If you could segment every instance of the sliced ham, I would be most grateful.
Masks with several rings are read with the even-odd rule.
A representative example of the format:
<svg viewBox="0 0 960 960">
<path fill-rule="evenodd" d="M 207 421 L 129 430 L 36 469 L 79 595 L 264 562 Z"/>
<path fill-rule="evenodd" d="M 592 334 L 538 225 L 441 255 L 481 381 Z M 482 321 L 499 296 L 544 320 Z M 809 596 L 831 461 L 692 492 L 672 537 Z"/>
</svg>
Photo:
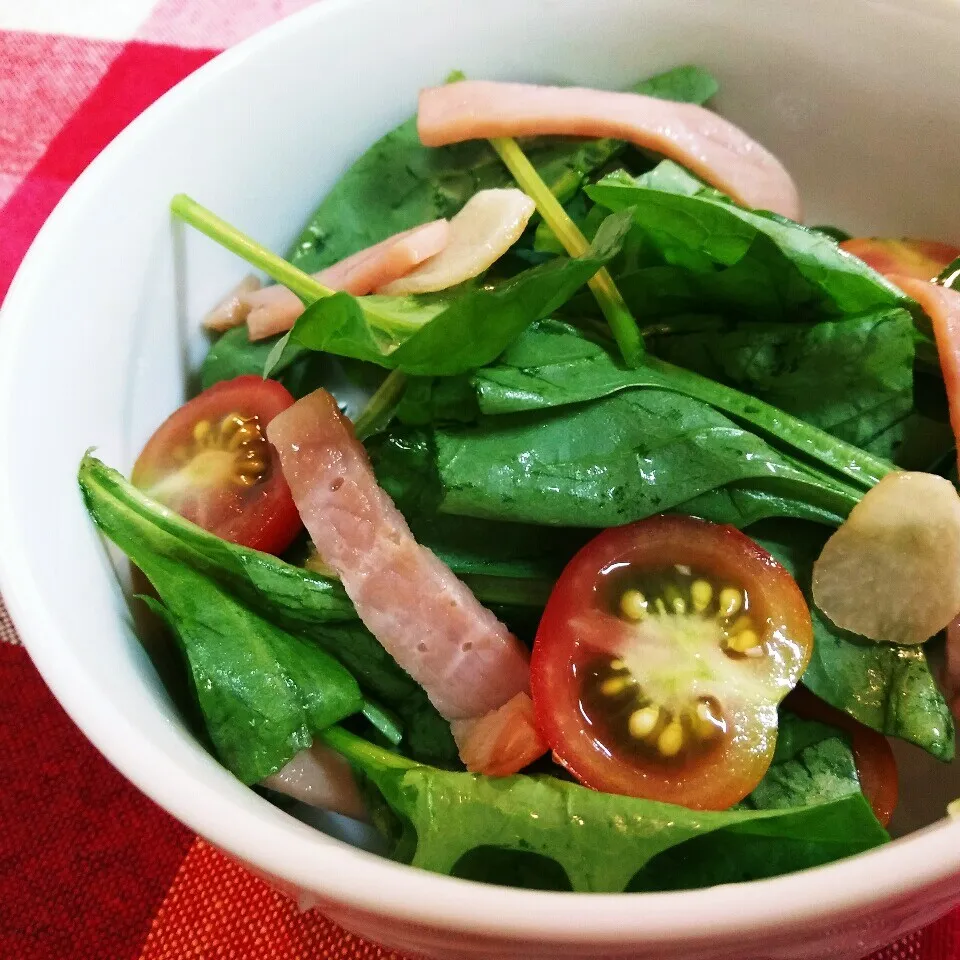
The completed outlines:
<svg viewBox="0 0 960 960">
<path fill-rule="evenodd" d="M 529 688 L 528 652 L 432 552 L 418 544 L 390 497 L 378 486 L 365 450 L 329 393 L 319 390 L 302 399 L 272 420 L 266 434 L 279 453 L 284 476 L 320 558 L 338 574 L 362 621 L 398 663 L 422 686 L 437 709 L 448 720 L 479 720 Z"/>
<path fill-rule="evenodd" d="M 960 256 L 960 248 L 943 242 L 906 238 L 878 238 L 856 237 L 840 242 L 840 248 L 862 260 L 879 273 L 887 275 L 896 274 L 921 280 L 933 280 L 952 262 Z"/>
<path fill-rule="evenodd" d="M 536 725 L 533 701 L 527 693 L 518 693 L 503 706 L 477 719 L 453 720 L 451 727 L 462 760 L 471 771 L 480 772 L 493 776 L 505 776 L 523 768 L 544 754 L 548 748 Z"/>
<path fill-rule="evenodd" d="M 946 389 L 951 425 L 960 450 L 960 292 L 940 285 L 900 274 L 888 274 L 888 278 L 919 303 L 931 321 L 934 333 L 943 378 Z"/>
<path fill-rule="evenodd" d="M 625 140 L 673 159 L 746 206 L 771 210 L 798 221 L 802 211 L 794 182 L 777 158 L 733 124 L 701 106 L 667 101 L 632 93 L 484 81 L 463 81 L 421 91 L 419 102 L 418 133 L 426 146 L 439 146 L 473 139 L 543 135 L 610 137 Z"/>
<path fill-rule="evenodd" d="M 347 761 L 335 751 L 319 743 L 314 743 L 310 748 L 300 751 L 284 767 L 262 781 L 262 785 L 312 806 L 332 811 L 360 820 L 368 820 L 367 811 L 352 771 Z"/>
<path fill-rule="evenodd" d="M 447 220 L 441 219 L 402 232 L 348 257 L 313 275 L 319 282 L 335 290 L 348 292 L 356 296 L 364 295 L 403 276 L 444 249 L 448 241 L 450 226 Z M 246 298 L 249 339 L 255 341 L 289 330 L 305 308 L 299 298 L 283 285 L 273 285 L 249 294 Z"/>
<path fill-rule="evenodd" d="M 203 324 L 206 329 L 217 332 L 221 332 L 244 323 L 250 310 L 248 299 L 249 295 L 260 289 L 261 284 L 258 278 L 252 275 L 248 275 L 212 310 L 205 316 Z"/>
<path fill-rule="evenodd" d="M 482 190 L 475 194 L 451 220 L 449 241 L 441 252 L 401 278 L 379 288 L 378 292 L 391 295 L 420 294 L 443 290 L 480 275 L 509 250 L 522 234 L 535 210 L 535 202 L 518 188 Z"/>
</svg>

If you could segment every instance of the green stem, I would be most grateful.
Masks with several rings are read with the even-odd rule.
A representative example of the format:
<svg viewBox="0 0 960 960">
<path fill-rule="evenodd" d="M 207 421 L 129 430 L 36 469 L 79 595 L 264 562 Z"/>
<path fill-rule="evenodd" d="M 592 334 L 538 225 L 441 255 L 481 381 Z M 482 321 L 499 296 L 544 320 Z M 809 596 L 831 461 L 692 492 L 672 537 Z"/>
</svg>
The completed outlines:
<svg viewBox="0 0 960 960">
<path fill-rule="evenodd" d="M 341 754 L 349 761 L 361 767 L 369 766 L 390 767 L 397 769 L 412 769 L 421 765 L 402 756 L 382 749 L 338 726 L 331 726 L 318 735 L 324 743 Z"/>
<path fill-rule="evenodd" d="M 171 202 L 171 210 L 174 215 L 254 266 L 261 269 L 277 282 L 285 286 L 308 304 L 333 295 L 336 291 L 321 284 L 314 278 L 267 249 L 185 194 L 177 194 Z"/>
<path fill-rule="evenodd" d="M 403 728 L 391 713 L 372 701 L 365 699 L 362 714 L 394 747 L 403 741 Z"/>
<path fill-rule="evenodd" d="M 589 250 L 589 243 L 515 141 L 510 138 L 494 138 L 489 141 L 517 183 L 534 201 L 538 211 L 570 256 L 579 257 Z M 626 363 L 632 367 L 638 366 L 644 354 L 643 342 L 636 321 L 606 268 L 601 268 L 588 283 L 610 327 Z"/>
<path fill-rule="evenodd" d="M 406 374 L 395 368 L 383 381 L 371 397 L 354 423 L 354 430 L 361 442 L 386 426 L 391 420 L 407 382 Z"/>
</svg>

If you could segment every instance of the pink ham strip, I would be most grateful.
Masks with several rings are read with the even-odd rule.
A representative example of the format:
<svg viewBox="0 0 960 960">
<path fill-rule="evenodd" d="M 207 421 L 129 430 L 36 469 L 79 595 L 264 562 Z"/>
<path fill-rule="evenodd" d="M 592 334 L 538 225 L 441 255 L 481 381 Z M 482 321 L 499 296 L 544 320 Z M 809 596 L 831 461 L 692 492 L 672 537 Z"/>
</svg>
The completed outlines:
<svg viewBox="0 0 960 960">
<path fill-rule="evenodd" d="M 464 81 L 424 90 L 419 98 L 418 133 L 426 146 L 440 146 L 472 139 L 542 135 L 564 135 L 623 139 L 673 159 L 746 206 L 771 210 L 798 221 L 802 212 L 795 183 L 779 160 L 735 125 L 699 105 L 671 102 L 632 93 L 484 81 Z"/>
<path fill-rule="evenodd" d="M 418 544 L 391 498 L 378 486 L 365 450 L 330 395 L 318 389 L 270 421 L 266 434 L 279 453 L 282 469 L 301 516 L 322 560 L 336 571 L 364 623 L 399 664 L 423 687 L 438 710 L 449 721 L 480 719 L 529 689 L 529 666 L 527 651 L 432 552 Z"/>
<path fill-rule="evenodd" d="M 284 767 L 262 781 L 262 785 L 312 806 L 332 811 L 360 820 L 368 820 L 366 807 L 348 762 L 338 753 L 320 743 L 314 743 L 311 747 L 300 751 Z"/>
<path fill-rule="evenodd" d="M 420 264 L 439 253 L 447 245 L 449 234 L 448 220 L 440 219 L 399 233 L 340 261 L 314 275 L 319 282 L 333 289 L 361 296 L 404 276 Z M 249 340 L 255 341 L 289 330 L 305 308 L 300 299 L 283 285 L 273 285 L 248 294 L 246 299 L 249 309 L 247 320 Z"/>
<path fill-rule="evenodd" d="M 545 753 L 549 747 L 537 730 L 533 702 L 527 693 L 519 693 L 502 706 L 478 719 L 455 720 L 450 724 L 461 758 L 469 770 L 495 776 L 505 776 L 520 770 Z"/>
<path fill-rule="evenodd" d="M 948 401 L 949 414 L 952 428 L 960 450 L 960 292 L 930 282 L 899 274 L 887 274 L 888 278 L 908 295 L 917 301 L 931 320 Z"/>
</svg>

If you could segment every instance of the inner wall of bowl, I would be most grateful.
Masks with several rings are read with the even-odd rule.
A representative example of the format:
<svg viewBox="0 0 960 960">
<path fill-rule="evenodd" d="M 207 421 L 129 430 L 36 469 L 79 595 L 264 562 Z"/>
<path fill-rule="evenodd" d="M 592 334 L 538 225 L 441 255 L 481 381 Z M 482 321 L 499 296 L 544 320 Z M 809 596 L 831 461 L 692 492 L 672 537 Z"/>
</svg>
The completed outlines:
<svg viewBox="0 0 960 960">
<path fill-rule="evenodd" d="M 258 818 L 279 817 L 207 758 L 185 730 L 135 637 L 123 597 L 76 494 L 73 475 L 84 448 L 97 443 L 102 458 L 126 471 L 148 435 L 182 400 L 207 346 L 199 326 L 203 313 L 249 269 L 193 231 L 172 226 L 166 209 L 171 195 L 185 191 L 275 250 L 284 250 L 335 178 L 373 140 L 412 112 L 418 87 L 439 82 L 455 67 L 474 77 L 572 82 L 615 88 L 677 63 L 698 62 L 715 71 L 724 85 L 716 107 L 778 153 L 798 179 L 811 222 L 833 222 L 857 232 L 920 234 L 955 240 L 960 186 L 947 145 L 960 141 L 960 116 L 929 88 L 928 77 L 953 77 L 960 54 L 960 34 L 925 16 L 873 3 L 816 0 L 794 7 L 770 0 L 745 6 L 737 0 L 709 3 L 548 0 L 427 1 L 410 8 L 385 0 L 363 2 L 366 31 L 358 34 L 350 17 L 305 18 L 276 45 L 250 48 L 232 67 L 180 91 L 161 115 L 141 124 L 97 166 L 111 185 L 108 196 L 79 188 L 60 216 L 61 234 L 72 242 L 51 241 L 46 248 L 54 285 L 25 297 L 37 335 L 20 339 L 17 355 L 26 358 L 7 387 L 8 409 L 22 410 L 7 428 L 9 452 L 30 451 L 9 487 L 14 504 L 45 503 L 41 515 L 22 515 L 7 533 L 23 555 L 52 634 L 68 636 L 76 685 L 120 710 L 134 733 L 174 758 L 183 772 L 223 792 Z M 905 776 L 905 827 L 936 819 L 943 811 L 938 798 L 960 794 L 958 776 L 919 757 L 919 773 Z M 71 572 L 51 586 L 51 558 L 67 559 Z M 899 42 L 908 32 L 925 56 L 902 56 Z M 57 351 L 37 349 L 46 339 L 57 342 Z"/>
</svg>

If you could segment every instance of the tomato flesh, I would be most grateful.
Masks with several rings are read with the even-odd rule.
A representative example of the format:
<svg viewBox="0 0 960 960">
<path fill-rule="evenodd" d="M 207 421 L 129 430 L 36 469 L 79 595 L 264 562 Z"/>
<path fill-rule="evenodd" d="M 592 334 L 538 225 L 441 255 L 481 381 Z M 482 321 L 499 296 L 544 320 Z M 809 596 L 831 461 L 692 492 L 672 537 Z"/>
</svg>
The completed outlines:
<svg viewBox="0 0 960 960">
<path fill-rule="evenodd" d="M 960 249 L 950 244 L 934 241 L 904 238 L 903 239 L 858 237 L 842 242 L 840 247 L 865 262 L 876 271 L 885 275 L 899 274 L 920 280 L 933 280 L 954 260 L 960 257 Z"/>
<path fill-rule="evenodd" d="M 733 528 L 681 516 L 660 516 L 603 532 L 580 551 L 562 573 L 549 600 L 536 637 L 531 664 L 531 687 L 539 726 L 559 762 L 585 785 L 601 790 L 680 804 L 697 809 L 726 809 L 749 793 L 768 769 L 776 743 L 777 705 L 799 679 L 812 652 L 812 626 L 804 597 L 790 575 L 752 540 Z"/>
<path fill-rule="evenodd" d="M 255 376 L 243 376 L 212 386 L 174 412 L 156 431 L 136 460 L 131 481 L 150 496 L 225 540 L 276 555 L 288 547 L 301 528 L 301 521 L 280 467 L 279 457 L 266 438 L 266 427 L 273 418 L 294 403 L 294 399 L 281 384 Z"/>
<path fill-rule="evenodd" d="M 818 721 L 838 728 L 849 736 L 862 792 L 871 806 L 879 822 L 886 828 L 889 823 L 897 806 L 899 794 L 897 767 L 893 752 L 886 737 L 861 723 L 854 718 L 828 704 L 803 687 L 799 687 L 787 697 L 786 706 L 799 717 Z"/>
</svg>

